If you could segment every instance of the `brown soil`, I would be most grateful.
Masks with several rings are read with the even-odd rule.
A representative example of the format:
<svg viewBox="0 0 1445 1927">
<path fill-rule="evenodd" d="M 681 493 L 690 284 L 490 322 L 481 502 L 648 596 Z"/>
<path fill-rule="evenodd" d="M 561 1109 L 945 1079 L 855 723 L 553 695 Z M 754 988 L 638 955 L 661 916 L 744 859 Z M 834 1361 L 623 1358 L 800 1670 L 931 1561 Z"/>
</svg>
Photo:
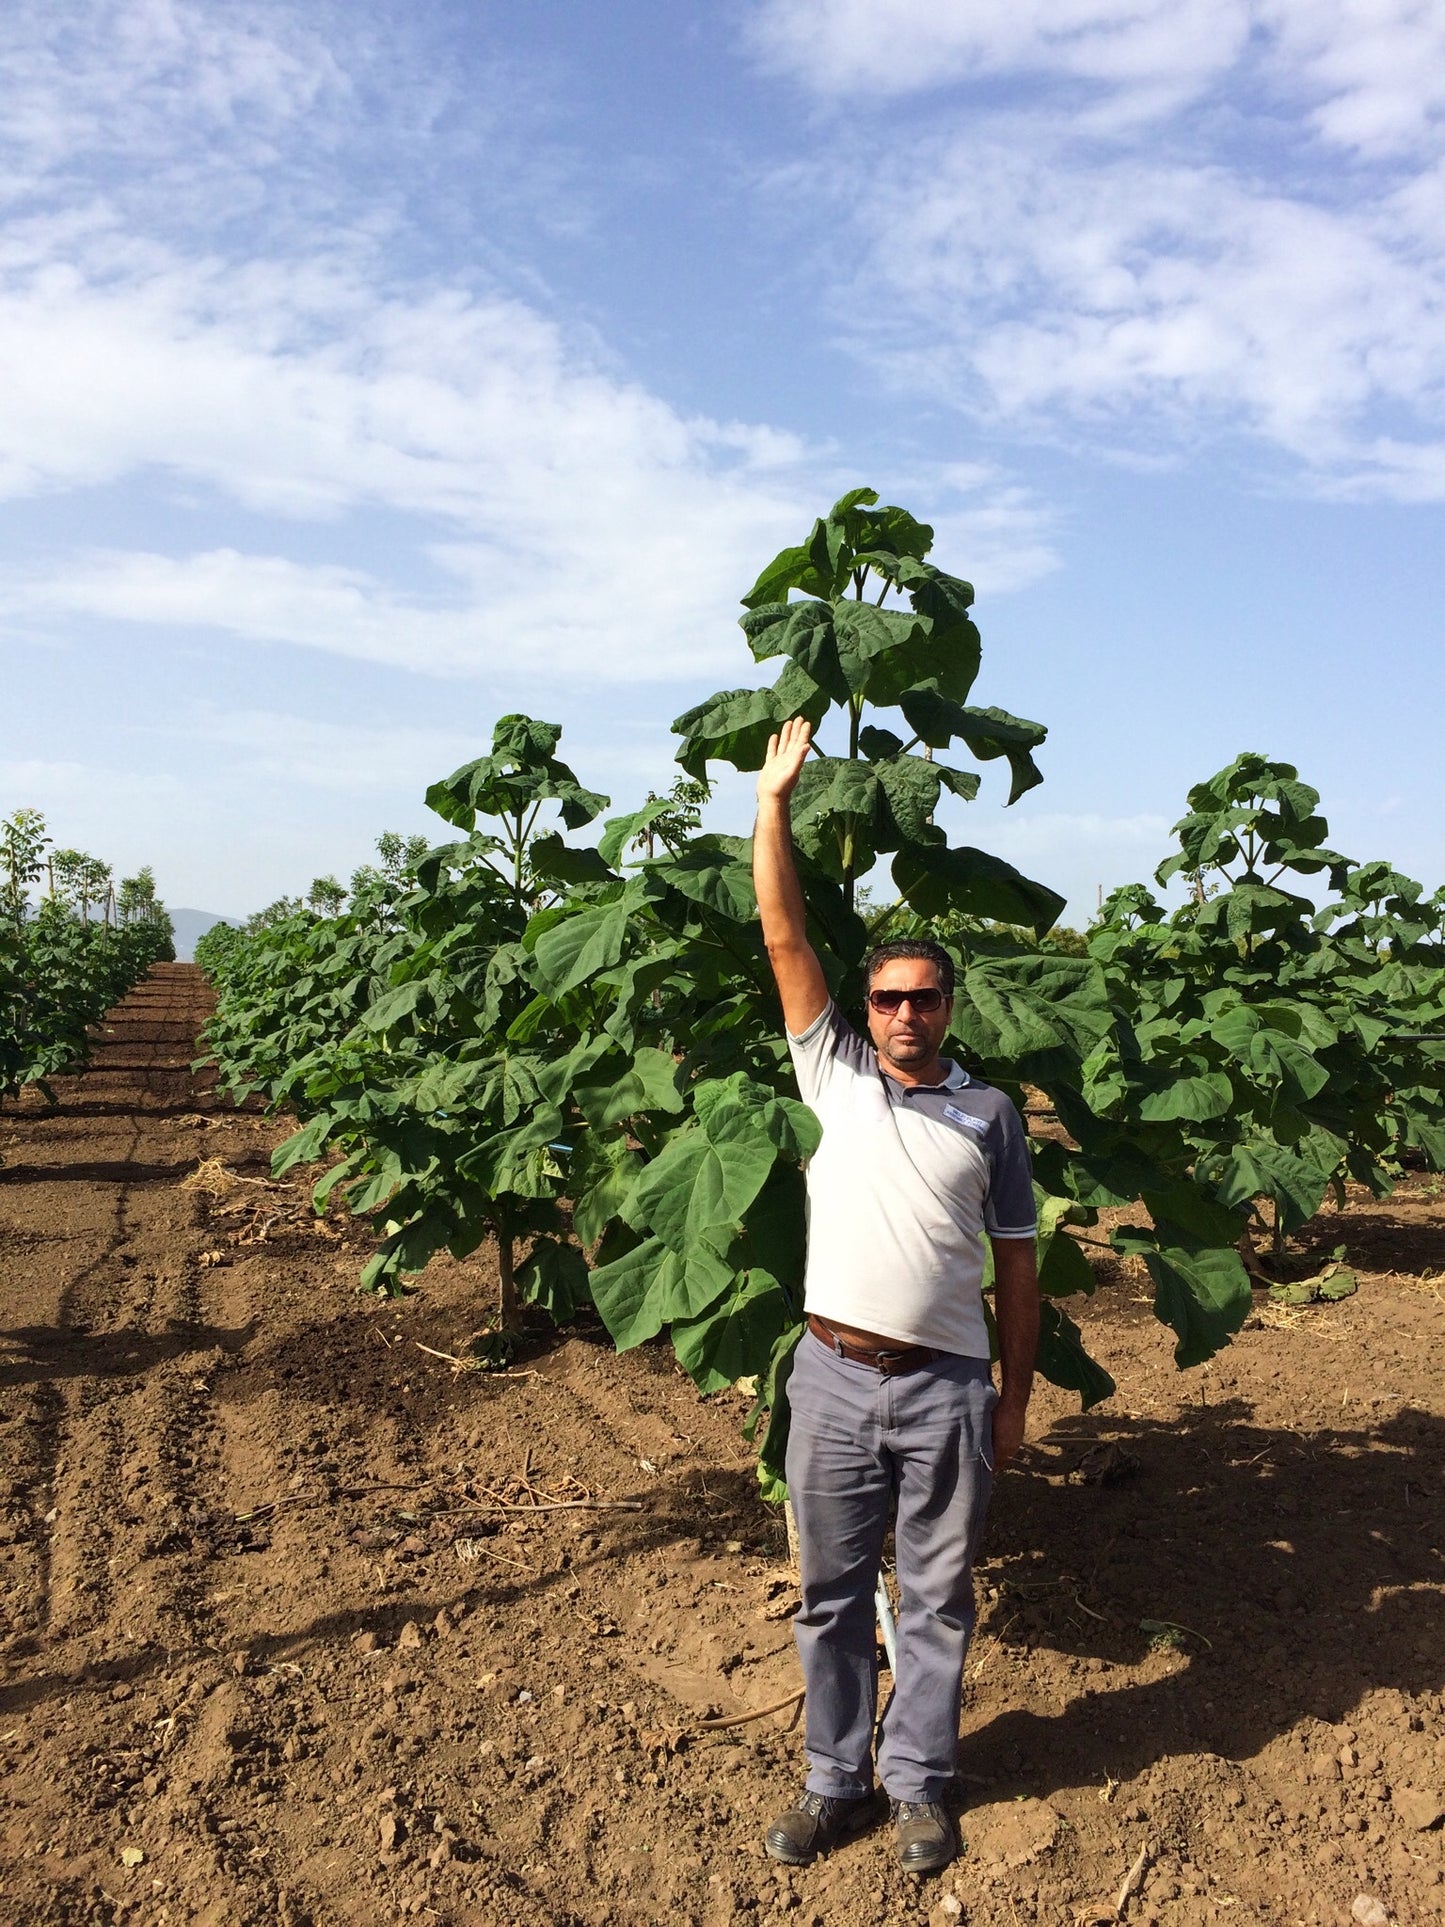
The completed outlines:
<svg viewBox="0 0 1445 1927">
<path fill-rule="evenodd" d="M 1421 1921 L 1443 1917 L 1445 1316 L 1442 1187 L 1419 1179 L 1314 1226 L 1322 1253 L 1344 1241 L 1363 1278 L 1356 1298 L 1288 1315 L 1267 1308 L 1209 1369 L 1179 1375 L 1136 1276 L 1120 1270 L 1083 1312 L 1089 1343 L 1120 1380 L 1119 1397 L 1087 1417 L 1045 1387 L 1022 1463 L 1001 1482 L 982 1570 L 956 1786 L 968 1852 L 942 1879 L 917 1884 L 894 1867 L 886 1827 L 797 1872 L 764 1859 L 760 1831 L 800 1783 L 800 1738 L 782 1716 L 703 1734 L 697 1720 L 766 1706 L 796 1689 L 788 1616 L 794 1601 L 780 1522 L 757 1502 L 736 1394 L 701 1402 L 661 1348 L 618 1359 L 594 1329 L 531 1339 L 509 1375 L 459 1373 L 418 1345 L 454 1353 L 482 1320 L 491 1274 L 448 1263 L 400 1306 L 355 1297 L 364 1239 L 312 1227 L 303 1190 L 265 1183 L 277 1125 L 219 1103 L 187 1067 L 208 991 L 193 967 L 162 967 L 111 1020 L 89 1072 L 0 1119 L 6 1317 L 0 1339 L 0 1918 L 9 1923 L 382 1923 L 405 1917 L 469 1927 L 538 1923 L 1071 1923 L 1105 1919 L 1142 1848 L 1149 1853 L 1126 1919 L 1160 1924 Z M 599 1509 L 501 1510 L 584 1499 Z"/>
</svg>

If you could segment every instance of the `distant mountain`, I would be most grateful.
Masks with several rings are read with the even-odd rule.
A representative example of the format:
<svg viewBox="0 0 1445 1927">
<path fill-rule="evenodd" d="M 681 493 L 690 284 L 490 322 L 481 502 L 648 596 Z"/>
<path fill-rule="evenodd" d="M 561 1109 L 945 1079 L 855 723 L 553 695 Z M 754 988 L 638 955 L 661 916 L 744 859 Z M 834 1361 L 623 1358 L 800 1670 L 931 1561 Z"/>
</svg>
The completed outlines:
<svg viewBox="0 0 1445 1927">
<path fill-rule="evenodd" d="M 238 928 L 243 919 L 190 908 L 172 908 L 166 906 L 174 929 L 177 961 L 189 962 L 194 960 L 195 945 L 202 936 L 217 923 L 226 923 Z"/>
</svg>

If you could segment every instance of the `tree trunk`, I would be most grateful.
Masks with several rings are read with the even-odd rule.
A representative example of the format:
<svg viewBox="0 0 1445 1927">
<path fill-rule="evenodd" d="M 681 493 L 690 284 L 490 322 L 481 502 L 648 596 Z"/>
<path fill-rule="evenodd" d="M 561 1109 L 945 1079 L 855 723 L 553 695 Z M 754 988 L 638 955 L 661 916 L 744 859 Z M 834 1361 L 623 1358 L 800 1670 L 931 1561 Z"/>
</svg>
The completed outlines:
<svg viewBox="0 0 1445 1927">
<path fill-rule="evenodd" d="M 493 1222 L 497 1240 L 500 1283 L 501 1325 L 503 1332 L 511 1336 L 521 1335 L 523 1327 L 521 1308 L 515 1279 L 514 1244 L 509 1223 L 504 1216 Z"/>
</svg>

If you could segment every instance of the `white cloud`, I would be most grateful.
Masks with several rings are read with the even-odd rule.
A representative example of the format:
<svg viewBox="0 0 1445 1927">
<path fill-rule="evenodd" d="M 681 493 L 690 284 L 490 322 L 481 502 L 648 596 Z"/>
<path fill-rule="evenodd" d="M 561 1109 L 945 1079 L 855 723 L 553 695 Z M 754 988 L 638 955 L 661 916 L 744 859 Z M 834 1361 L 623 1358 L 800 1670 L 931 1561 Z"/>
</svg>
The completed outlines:
<svg viewBox="0 0 1445 1927">
<path fill-rule="evenodd" d="M 156 469 L 215 487 L 256 512 L 325 519 L 370 504 L 470 523 L 534 530 L 573 515 L 625 513 L 649 479 L 685 493 L 733 471 L 765 475 L 800 461 L 798 442 L 766 427 L 688 418 L 569 347 L 557 326 L 518 301 L 443 288 L 390 296 L 358 267 L 331 260 L 255 260 L 241 267 L 183 258 L 102 233 L 81 249 L 68 221 L 63 233 L 26 232 L 24 264 L 0 278 L 0 363 L 22 374 L 0 427 L 0 485 L 10 492 L 107 481 L 141 469 Z"/>
<path fill-rule="evenodd" d="M 403 793 L 420 799 L 429 784 L 486 751 L 490 743 L 465 730 L 420 728 L 391 722 L 378 726 L 338 723 L 271 710 L 223 712 L 214 707 L 202 707 L 183 731 L 188 741 L 206 745 L 213 770 L 220 762 L 228 783 L 249 786 L 255 779 L 358 796 L 370 792 Z"/>
<path fill-rule="evenodd" d="M 1186 427 L 1213 419 L 1242 424 L 1310 460 L 1332 461 L 1350 448 L 1355 419 L 1373 403 L 1417 403 L 1445 376 L 1445 285 L 1397 255 L 1370 219 L 1248 189 L 1220 172 L 1127 159 L 1081 171 L 1051 165 L 1052 156 L 975 145 L 940 156 L 931 187 L 911 216 L 917 248 L 903 248 L 892 276 L 895 294 L 913 320 L 928 318 L 939 367 L 1005 416 L 1056 408 L 1100 418 L 1146 408 L 1154 418 L 1177 414 Z M 966 308 L 975 325 L 948 338 L 945 318 Z M 900 181 L 892 211 L 900 212 L 909 189 Z"/>
<path fill-rule="evenodd" d="M 0 760 L 0 796 L 15 799 L 5 805 L 4 813 L 21 806 L 63 811 L 70 804 L 83 799 L 89 805 L 95 794 L 97 771 L 91 766 L 76 760 L 36 758 Z M 106 777 L 107 805 L 145 799 L 175 802 L 183 789 L 179 780 L 165 772 L 150 769 L 112 770 Z M 65 841 L 63 829 L 56 832 Z"/>
<path fill-rule="evenodd" d="M 59 10 L 24 0 L 0 22 L 0 67 L 21 107 L 0 138 L 13 217 L 0 239 L 0 359 L 8 400 L 0 416 L 0 495 L 13 499 L 125 484 L 133 491 L 135 548 L 77 555 L 8 582 L 12 607 L 55 621 L 78 617 L 224 632 L 450 675 L 484 674 L 503 684 L 556 674 L 593 682 L 706 673 L 737 655 L 730 614 L 762 559 L 801 533 L 836 477 L 832 458 L 775 426 L 687 414 L 617 369 L 593 340 L 482 277 L 407 274 L 397 264 L 394 166 L 373 202 L 370 179 L 333 158 L 370 138 L 371 82 L 396 48 L 360 15 L 338 36 L 295 7 L 240 0 L 220 14 L 191 0 L 90 0 Z M 1039 512 L 1003 482 L 943 481 L 982 585 L 1016 587 L 1053 564 Z M 440 113 L 448 82 L 418 75 L 414 50 L 385 76 L 385 136 L 405 148 Z M 381 552 L 357 530 L 386 527 Z"/>
<path fill-rule="evenodd" d="M 819 466 L 795 438 L 766 426 L 689 417 L 570 346 L 557 326 L 518 301 L 435 288 L 410 297 L 380 291 L 355 264 L 259 261 L 237 268 L 128 243 L 99 221 L 82 237 L 71 220 L 49 231 L 34 223 L 0 257 L 0 365 L 14 372 L 0 429 L 0 492 L 18 496 L 151 476 L 214 493 L 257 515 L 335 525 L 338 552 L 352 555 L 345 517 L 377 508 L 410 518 L 400 582 L 361 566 L 216 550 L 185 559 L 159 553 L 93 558 L 32 592 L 31 605 L 170 623 L 215 624 L 246 636 L 309 645 L 449 673 L 548 666 L 611 679 L 685 672 L 718 647 L 741 583 L 807 519 Z"/>
<path fill-rule="evenodd" d="M 927 0 L 767 0 L 751 18 L 751 40 L 765 66 L 789 74 L 824 96 L 903 94 L 1020 71 L 1040 72 L 1134 88 L 1159 107 L 1195 93 L 1235 63 L 1249 35 L 1251 10 L 1246 0 L 975 0 L 967 6 L 944 7 Z"/>
<path fill-rule="evenodd" d="M 1304 105 L 1314 130 L 1332 144 L 1374 153 L 1397 151 L 1438 137 L 1445 104 L 1445 16 L 1432 0 L 974 0 L 969 6 L 940 7 L 931 0 L 761 0 L 748 20 L 748 40 L 764 68 L 792 77 L 823 98 L 876 99 L 1016 76 L 1089 84 L 1092 91 L 1071 101 L 1072 115 L 1096 129 L 1148 115 L 1166 115 L 1243 76 Z"/>
<path fill-rule="evenodd" d="M 937 9 L 917 0 L 883 0 L 882 8 L 821 0 L 771 0 L 753 19 L 763 54 L 827 96 L 849 99 L 846 142 L 815 165 L 810 187 L 847 205 L 863 263 L 837 297 L 842 326 L 861 355 L 909 391 L 943 396 L 975 417 L 1143 460 L 1177 455 L 1211 438 L 1242 433 L 1296 461 L 1309 485 L 1324 492 L 1438 500 L 1445 457 L 1445 62 L 1445 14 L 1410 0 L 1359 0 L 1327 9 L 1321 0 L 1154 6 L 1151 0 L 1074 0 L 1073 5 Z M 861 98 L 948 83 L 965 111 L 879 121 L 865 182 L 855 163 Z M 1006 95 L 974 82 L 1012 75 Z"/>
<path fill-rule="evenodd" d="M 1277 82 L 1312 97 L 1310 122 L 1328 143 L 1377 156 L 1418 151 L 1439 144 L 1445 112 L 1445 12 L 1431 0 L 1259 0 L 1259 20 L 1272 37 L 1270 64 Z"/>
<path fill-rule="evenodd" d="M 11 192 L 31 195 L 48 184 L 63 185 L 103 168 L 114 190 L 124 192 L 132 179 L 152 203 L 169 188 L 197 189 L 243 167 L 262 168 L 275 157 L 277 139 L 300 119 L 348 100 L 352 82 L 334 55 L 326 37 L 286 7 L 255 0 L 233 0 L 223 9 L 176 0 L 12 0 L 0 16 L 0 77 L 9 107 L 0 134 L 0 179 Z M 364 44 L 353 34 L 348 52 L 356 59 Z M 319 148 L 328 146 L 325 126 L 317 126 Z"/>
</svg>

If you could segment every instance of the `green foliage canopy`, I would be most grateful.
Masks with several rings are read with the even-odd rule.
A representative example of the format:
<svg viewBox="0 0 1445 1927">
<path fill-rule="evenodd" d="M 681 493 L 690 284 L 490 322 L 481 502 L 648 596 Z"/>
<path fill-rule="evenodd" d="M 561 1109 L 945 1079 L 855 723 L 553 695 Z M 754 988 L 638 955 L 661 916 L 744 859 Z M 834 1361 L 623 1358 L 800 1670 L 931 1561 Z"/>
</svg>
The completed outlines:
<svg viewBox="0 0 1445 1927">
<path fill-rule="evenodd" d="M 1109 1242 L 1147 1267 L 1182 1366 L 1208 1358 L 1240 1326 L 1251 1298 L 1238 1244 L 1265 1199 L 1287 1229 L 1348 1174 L 1379 1186 L 1402 1146 L 1445 1162 L 1437 1047 L 1398 1039 L 1400 1013 L 1427 1032 L 1441 1003 L 1440 904 L 1381 865 L 1357 867 L 1326 847 L 1317 796 L 1286 766 L 1247 756 L 1191 793 L 1177 853 L 1160 870 L 1194 880 L 1191 900 L 1171 917 L 1141 885 L 1115 894 L 1094 931 L 1049 937 L 1063 899 L 982 849 L 951 845 L 936 816 L 943 796 L 971 801 L 982 775 L 948 758 L 1008 767 L 1010 803 L 1037 785 L 1044 726 L 970 701 L 982 659 L 970 585 L 933 564 L 930 528 L 856 489 L 764 569 L 743 601 L 742 631 L 755 662 L 780 664 L 772 684 L 720 691 L 677 718 L 679 785 L 604 823 L 596 847 L 567 841 L 608 808 L 560 759 L 556 725 L 505 716 L 486 755 L 431 787 L 427 802 L 461 836 L 372 875 L 330 916 L 293 906 L 256 932 L 212 932 L 201 952 L 221 994 L 208 1045 L 235 1091 L 258 1090 L 301 1124 L 276 1157 L 277 1171 L 328 1158 L 315 1195 L 373 1215 L 381 1241 L 362 1282 L 398 1291 L 443 1247 L 462 1258 L 492 1237 L 499 1255 L 502 1325 L 515 1330 L 526 1299 L 563 1318 L 589 1296 L 622 1349 L 666 1334 L 700 1389 L 756 1381 L 764 1486 L 776 1491 L 786 1427 L 786 1373 L 801 1323 L 805 1163 L 819 1127 L 798 1101 L 755 911 L 748 841 L 698 827 L 711 764 L 758 768 L 770 734 L 795 713 L 812 719 L 818 751 L 799 784 L 793 815 L 810 932 L 838 1004 L 861 1021 L 864 959 L 873 942 L 933 924 L 959 949 L 954 1053 L 1025 1106 L 1039 1092 L 1062 1129 L 1033 1139 L 1044 1311 L 1039 1368 L 1090 1403 L 1113 1390 L 1063 1305 L 1096 1281 L 1079 1243 L 1105 1206 L 1139 1207 Z M 1281 878 L 1329 876 L 1339 900 L 1320 913 Z M 898 896 L 877 909 L 863 880 L 884 861 Z"/>
</svg>

